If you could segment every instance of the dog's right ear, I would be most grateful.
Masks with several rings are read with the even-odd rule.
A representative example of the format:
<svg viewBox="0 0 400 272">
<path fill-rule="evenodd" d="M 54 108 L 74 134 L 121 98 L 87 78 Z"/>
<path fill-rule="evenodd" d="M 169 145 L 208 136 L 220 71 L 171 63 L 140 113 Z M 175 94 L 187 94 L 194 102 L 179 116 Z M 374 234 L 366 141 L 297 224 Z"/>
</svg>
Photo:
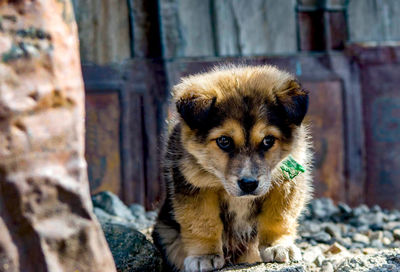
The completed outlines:
<svg viewBox="0 0 400 272">
<path fill-rule="evenodd" d="M 215 107 L 216 97 L 210 98 L 200 97 L 202 96 L 191 95 L 193 96 L 188 96 L 179 98 L 176 102 L 177 111 L 185 122 L 192 130 L 201 128 L 207 125 L 207 121 L 209 121 L 211 115 Z"/>
</svg>

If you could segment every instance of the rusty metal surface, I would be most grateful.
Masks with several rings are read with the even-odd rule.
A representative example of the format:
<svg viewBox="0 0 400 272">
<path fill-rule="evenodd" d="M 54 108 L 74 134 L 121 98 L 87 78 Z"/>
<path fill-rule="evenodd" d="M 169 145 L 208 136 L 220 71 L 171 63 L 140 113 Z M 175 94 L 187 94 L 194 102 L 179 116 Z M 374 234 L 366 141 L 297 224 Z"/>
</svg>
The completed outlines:
<svg viewBox="0 0 400 272">
<path fill-rule="evenodd" d="M 120 143 L 119 139 L 120 135 L 119 122 L 120 124 L 120 113 L 118 92 L 111 92 L 109 93 L 101 93 L 86 95 L 86 157 L 88 164 L 88 175 L 90 183 L 91 192 L 95 193 L 106 190 L 119 195 L 121 188 L 121 170 Z"/>
<path fill-rule="evenodd" d="M 367 174 L 366 199 L 369 204 L 378 204 L 384 207 L 391 208 L 400 208 L 400 200 L 398 196 L 400 195 L 400 156 L 400 95 L 399 91 L 400 81 L 400 61 L 399 48 L 390 47 L 374 48 L 355 46 L 352 50 L 353 55 L 361 69 L 360 78 L 363 91 L 363 112 L 366 142 L 367 160 L 366 170 Z"/>
<path fill-rule="evenodd" d="M 318 82 L 302 81 L 302 85 L 310 92 L 310 105 L 308 114 L 305 120 L 310 122 L 314 145 L 315 155 L 314 188 L 316 197 L 329 197 L 337 201 L 346 201 L 346 188 L 344 172 L 344 135 L 342 87 L 340 80 L 335 81 L 320 81 Z"/>
<path fill-rule="evenodd" d="M 118 65 L 100 66 L 89 64 L 83 65 L 83 72 L 86 90 L 87 108 L 87 154 L 89 169 L 89 177 L 92 193 L 103 190 L 109 190 L 119 195 L 127 204 L 139 203 L 153 210 L 162 197 L 162 177 L 160 169 L 161 147 L 160 141 L 163 130 L 166 95 L 167 91 L 162 61 L 143 59 L 133 59 Z"/>
</svg>

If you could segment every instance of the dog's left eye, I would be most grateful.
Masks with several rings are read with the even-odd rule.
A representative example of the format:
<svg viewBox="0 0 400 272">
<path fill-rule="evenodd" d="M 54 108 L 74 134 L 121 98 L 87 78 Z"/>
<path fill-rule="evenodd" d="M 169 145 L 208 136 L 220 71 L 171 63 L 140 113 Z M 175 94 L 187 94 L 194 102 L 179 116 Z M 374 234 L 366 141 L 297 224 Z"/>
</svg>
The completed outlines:
<svg viewBox="0 0 400 272">
<path fill-rule="evenodd" d="M 275 141 L 275 137 L 271 135 L 269 135 L 265 137 L 262 142 L 262 146 L 264 150 L 268 150 L 269 149 L 274 145 Z"/>
<path fill-rule="evenodd" d="M 233 142 L 232 138 L 226 136 L 222 136 L 216 139 L 217 146 L 218 145 L 222 150 L 226 151 L 230 151 L 233 147 Z"/>
</svg>

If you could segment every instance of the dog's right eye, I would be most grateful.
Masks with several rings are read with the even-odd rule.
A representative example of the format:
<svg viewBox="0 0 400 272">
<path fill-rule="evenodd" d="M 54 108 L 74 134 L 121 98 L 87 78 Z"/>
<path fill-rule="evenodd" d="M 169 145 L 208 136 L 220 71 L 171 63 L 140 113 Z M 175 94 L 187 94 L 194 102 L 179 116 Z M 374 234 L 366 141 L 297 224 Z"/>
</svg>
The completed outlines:
<svg viewBox="0 0 400 272">
<path fill-rule="evenodd" d="M 217 146 L 218 145 L 222 150 L 227 151 L 231 151 L 233 148 L 233 142 L 232 138 L 226 136 L 222 136 L 216 139 Z"/>
</svg>

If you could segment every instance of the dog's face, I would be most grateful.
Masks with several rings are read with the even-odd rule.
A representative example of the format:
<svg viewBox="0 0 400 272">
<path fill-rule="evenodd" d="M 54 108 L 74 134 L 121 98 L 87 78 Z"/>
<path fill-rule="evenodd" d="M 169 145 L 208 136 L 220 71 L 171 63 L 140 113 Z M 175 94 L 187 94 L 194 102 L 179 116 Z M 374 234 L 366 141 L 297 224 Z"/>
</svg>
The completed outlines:
<svg viewBox="0 0 400 272">
<path fill-rule="evenodd" d="M 195 159 L 202 169 L 215 175 L 228 193 L 233 196 L 255 196 L 267 193 L 271 185 L 271 172 L 290 152 L 293 147 L 296 133 L 306 113 L 308 105 L 308 95 L 290 75 L 269 66 L 260 67 L 244 67 L 219 70 L 186 78 L 174 88 L 174 96 L 178 112 L 182 119 L 182 142 L 185 148 Z M 215 186 L 215 182 L 202 181 L 205 184 L 195 184 L 199 186 Z"/>
</svg>

